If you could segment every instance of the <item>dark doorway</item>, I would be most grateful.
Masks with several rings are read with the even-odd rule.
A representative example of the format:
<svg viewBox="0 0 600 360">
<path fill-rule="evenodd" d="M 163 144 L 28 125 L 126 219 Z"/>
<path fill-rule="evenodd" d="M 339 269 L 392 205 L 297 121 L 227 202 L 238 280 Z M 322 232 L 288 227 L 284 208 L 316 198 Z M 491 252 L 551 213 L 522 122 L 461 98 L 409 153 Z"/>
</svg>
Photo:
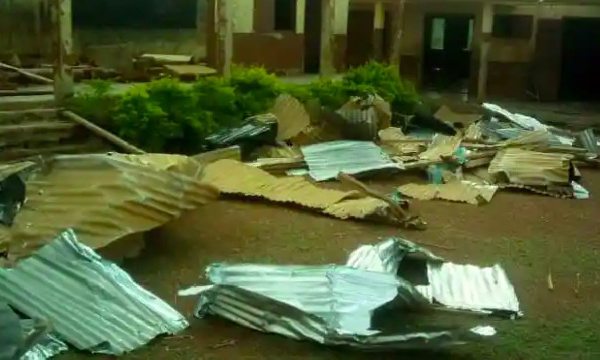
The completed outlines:
<svg viewBox="0 0 600 360">
<path fill-rule="evenodd" d="M 600 19 L 594 18 L 563 18 L 561 79 L 560 82 L 560 98 L 564 100 L 585 101 L 600 100 Z"/>
<path fill-rule="evenodd" d="M 356 67 L 364 64 L 370 60 L 373 54 L 374 28 L 374 10 L 360 10 L 350 10 L 348 18 L 347 45 L 346 52 L 346 62 L 349 67 Z"/>
<path fill-rule="evenodd" d="M 428 15 L 425 19 L 425 28 L 423 82 L 425 87 L 431 89 L 458 92 L 466 91 L 470 74 L 471 50 L 474 17 L 470 15 L 455 15 L 442 14 L 438 15 Z"/>
<path fill-rule="evenodd" d="M 305 73 L 318 73 L 320 66 L 321 29 L 321 0 L 306 0 L 305 8 L 304 53 L 304 69 Z"/>
</svg>

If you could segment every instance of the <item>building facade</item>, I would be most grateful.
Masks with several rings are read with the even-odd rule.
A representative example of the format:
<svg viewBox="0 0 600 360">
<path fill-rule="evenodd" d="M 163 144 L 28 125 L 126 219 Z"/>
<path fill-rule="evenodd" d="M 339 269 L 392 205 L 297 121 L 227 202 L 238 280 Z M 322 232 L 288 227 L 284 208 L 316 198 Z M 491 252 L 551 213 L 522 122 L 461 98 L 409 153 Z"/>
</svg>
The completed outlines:
<svg viewBox="0 0 600 360">
<path fill-rule="evenodd" d="M 594 65 L 600 62 L 600 5 L 569 5 L 544 2 L 517 1 L 501 3 L 478 0 L 405 0 L 400 13 L 397 8 L 399 0 L 227 0 L 231 7 L 233 47 L 232 63 L 262 65 L 275 72 L 288 74 L 319 73 L 323 36 L 323 4 L 329 2 L 333 9 L 331 16 L 332 65 L 339 72 L 372 59 L 381 60 L 389 59 L 393 41 L 399 37 L 400 73 L 420 88 L 459 91 L 468 90 L 470 94 L 504 98 L 550 100 L 577 100 L 600 99 L 600 92 L 595 85 L 600 79 L 600 67 Z M 218 33 L 217 0 L 210 0 L 207 27 L 207 52 L 209 64 L 217 66 L 219 61 L 217 53 Z M 402 14 L 401 34 L 394 30 L 398 14 Z"/>
</svg>

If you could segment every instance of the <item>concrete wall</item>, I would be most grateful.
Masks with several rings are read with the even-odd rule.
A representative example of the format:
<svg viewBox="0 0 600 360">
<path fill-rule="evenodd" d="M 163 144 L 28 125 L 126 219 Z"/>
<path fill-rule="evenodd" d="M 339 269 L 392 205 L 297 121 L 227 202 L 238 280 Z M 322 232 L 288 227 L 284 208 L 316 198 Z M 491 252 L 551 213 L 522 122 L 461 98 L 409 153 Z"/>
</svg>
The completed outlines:
<svg viewBox="0 0 600 360">
<path fill-rule="evenodd" d="M 47 57 L 50 56 L 51 46 L 51 38 L 47 35 L 51 34 L 51 27 L 49 15 L 49 8 L 47 0 L 0 0 L 0 53 L 4 53 L 13 52 L 19 55 L 26 55 L 35 56 L 42 55 Z"/>
</svg>

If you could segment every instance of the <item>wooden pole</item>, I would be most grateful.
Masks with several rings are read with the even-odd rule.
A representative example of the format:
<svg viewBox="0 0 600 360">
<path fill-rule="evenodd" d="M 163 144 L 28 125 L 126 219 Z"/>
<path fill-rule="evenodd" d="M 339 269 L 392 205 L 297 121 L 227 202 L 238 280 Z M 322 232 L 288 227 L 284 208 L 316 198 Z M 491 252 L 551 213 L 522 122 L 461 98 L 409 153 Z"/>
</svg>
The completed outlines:
<svg viewBox="0 0 600 360">
<path fill-rule="evenodd" d="M 55 99 L 57 104 L 61 104 L 74 94 L 74 84 L 71 65 L 72 57 L 72 17 L 71 13 L 72 7 L 72 0 L 51 0 L 53 30 L 54 34 L 53 45 L 55 61 L 54 68 L 54 85 Z"/>
<path fill-rule="evenodd" d="M 335 74 L 334 56 L 335 42 L 334 23 L 335 25 L 335 0 L 321 0 L 321 37 L 320 60 L 320 75 L 326 77 Z"/>
<path fill-rule="evenodd" d="M 3 69 L 13 71 L 18 73 L 32 80 L 46 84 L 53 84 L 53 80 L 50 79 L 19 68 L 0 62 L 0 69 Z"/>
<path fill-rule="evenodd" d="M 229 77 L 231 74 L 231 69 L 233 54 L 233 29 L 231 15 L 231 5 L 229 0 L 217 0 L 218 14 L 217 23 L 218 21 L 217 48 L 217 61 L 220 73 L 225 77 Z"/>
<path fill-rule="evenodd" d="M 479 67 L 478 76 L 477 99 L 479 103 L 485 101 L 487 91 L 488 69 L 488 63 L 491 37 L 493 22 L 493 4 L 487 1 L 483 3 L 480 31 Z"/>
<path fill-rule="evenodd" d="M 392 33 L 393 35 L 389 46 L 390 46 L 388 53 L 389 55 L 389 63 L 395 67 L 400 74 L 401 59 L 404 18 L 405 0 L 396 0 L 393 5 L 392 18 Z"/>
<path fill-rule="evenodd" d="M 64 116 L 68 119 L 84 127 L 95 134 L 105 139 L 123 149 L 131 153 L 138 154 L 142 154 L 147 153 L 115 135 L 99 127 L 91 122 L 76 114 L 70 111 L 61 111 L 60 114 Z"/>
</svg>

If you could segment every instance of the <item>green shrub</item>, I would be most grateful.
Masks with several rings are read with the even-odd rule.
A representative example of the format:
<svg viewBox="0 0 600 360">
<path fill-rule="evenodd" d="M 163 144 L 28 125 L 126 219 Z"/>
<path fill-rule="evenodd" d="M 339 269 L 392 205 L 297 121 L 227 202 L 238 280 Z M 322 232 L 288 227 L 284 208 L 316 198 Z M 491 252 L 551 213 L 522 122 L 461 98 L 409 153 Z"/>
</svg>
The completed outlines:
<svg viewBox="0 0 600 360">
<path fill-rule="evenodd" d="M 243 118 L 245 118 L 266 112 L 271 108 L 276 98 L 282 91 L 281 81 L 273 74 L 269 74 L 263 67 L 235 67 L 232 72 L 229 83 L 234 89 L 236 97 L 236 106 Z"/>
<path fill-rule="evenodd" d="M 350 69 L 343 78 L 344 87 L 349 91 L 353 91 L 359 94 L 363 91 L 374 91 L 385 100 L 391 103 L 393 113 L 412 114 L 419 101 L 419 97 L 412 83 L 402 80 L 399 75 L 397 70 L 392 66 L 372 61 L 365 65 Z"/>
<path fill-rule="evenodd" d="M 102 80 L 91 80 L 86 82 L 90 89 L 83 92 L 79 93 L 68 101 L 67 107 L 76 113 L 92 121 L 98 125 L 109 130 L 113 130 L 112 117 L 112 110 L 115 104 L 116 96 L 111 94 L 112 88 L 112 83 Z"/>
</svg>

